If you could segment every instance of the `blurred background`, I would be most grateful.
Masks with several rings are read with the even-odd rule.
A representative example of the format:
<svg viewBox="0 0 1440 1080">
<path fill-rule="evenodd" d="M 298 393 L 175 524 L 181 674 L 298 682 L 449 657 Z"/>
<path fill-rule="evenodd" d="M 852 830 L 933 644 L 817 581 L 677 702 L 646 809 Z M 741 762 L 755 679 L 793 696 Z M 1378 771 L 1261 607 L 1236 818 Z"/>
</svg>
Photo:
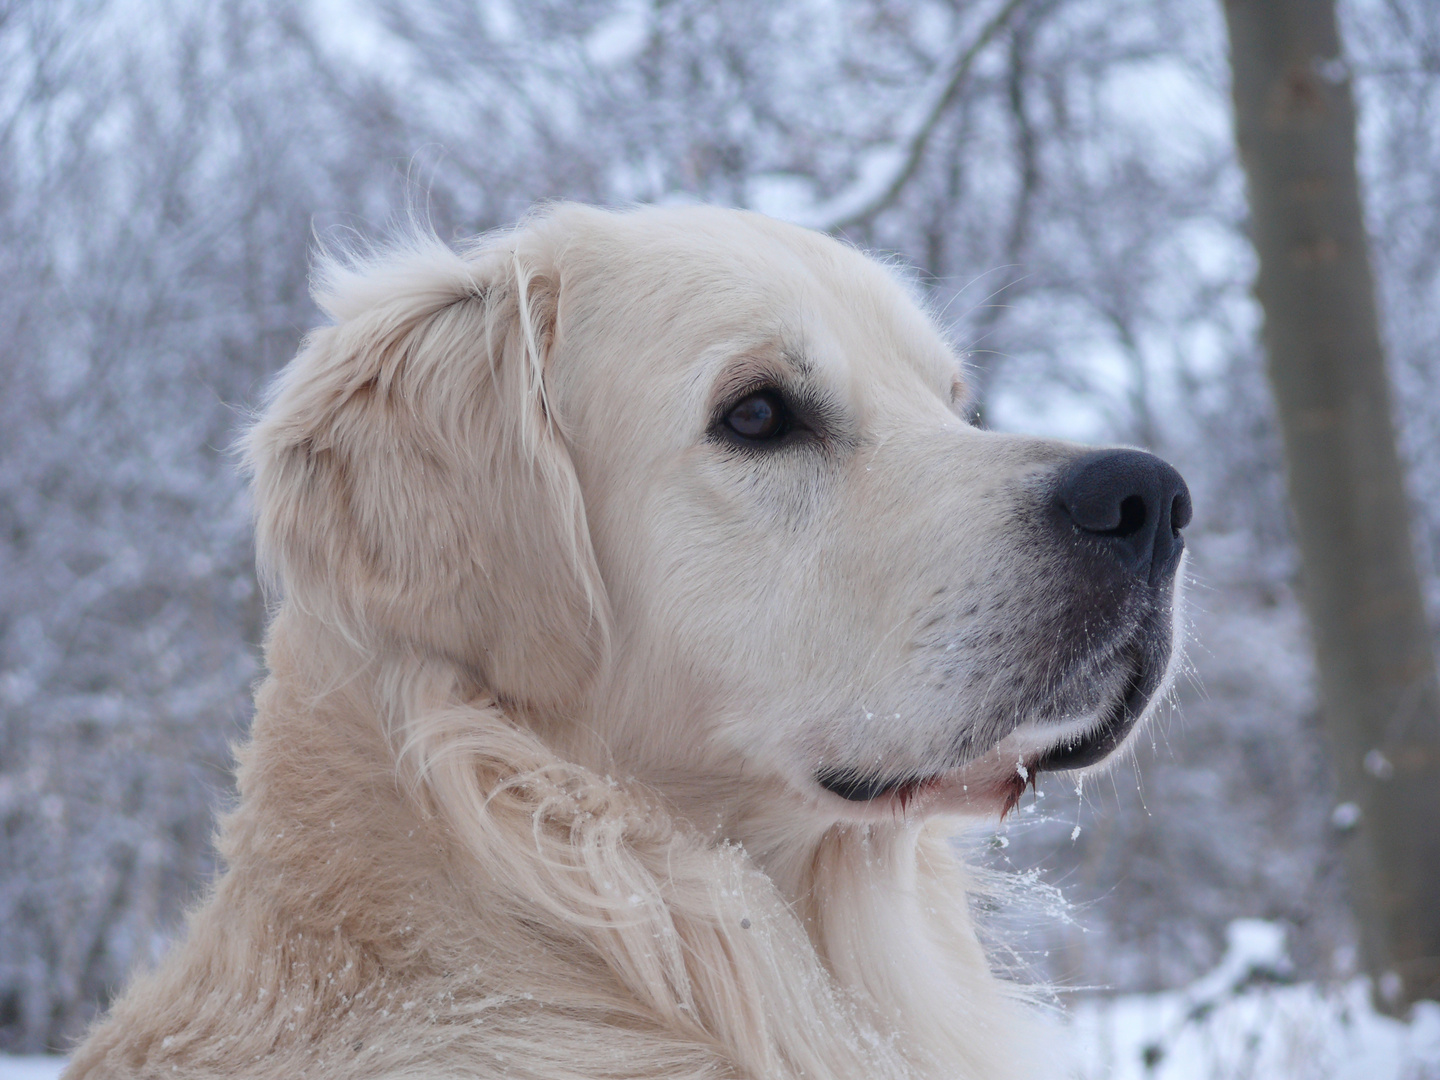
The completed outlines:
<svg viewBox="0 0 1440 1080">
<path fill-rule="evenodd" d="M 1284 936 L 1269 977 L 1339 987 L 1365 967 L 1345 883 L 1346 817 L 1322 723 L 1254 285 L 1258 264 L 1233 118 L 1226 10 L 1210 0 L 0 0 L 0 1052 L 64 1050 L 132 967 L 156 955 L 212 872 L 212 813 L 231 796 L 228 745 L 245 731 L 265 612 L 254 578 L 247 500 L 228 448 L 266 384 L 318 317 L 306 294 L 307 256 L 316 236 L 379 236 L 412 204 L 447 238 L 509 224 L 537 200 L 564 197 L 605 204 L 690 199 L 751 208 L 834 231 L 907 267 L 972 363 L 979 420 L 995 428 L 1144 446 L 1174 461 L 1192 486 L 1189 665 L 1173 705 L 1120 766 L 1081 789 L 1057 777 L 989 843 L 993 861 L 1062 891 L 1071 908 L 1049 912 L 1023 938 L 1024 960 L 1044 977 L 1095 996 L 1191 988 L 1259 925 Z M 1422 603 L 1432 629 L 1440 610 L 1440 5 L 1431 0 L 1343 0 L 1343 81 L 1359 103 L 1358 163 Z"/>
</svg>

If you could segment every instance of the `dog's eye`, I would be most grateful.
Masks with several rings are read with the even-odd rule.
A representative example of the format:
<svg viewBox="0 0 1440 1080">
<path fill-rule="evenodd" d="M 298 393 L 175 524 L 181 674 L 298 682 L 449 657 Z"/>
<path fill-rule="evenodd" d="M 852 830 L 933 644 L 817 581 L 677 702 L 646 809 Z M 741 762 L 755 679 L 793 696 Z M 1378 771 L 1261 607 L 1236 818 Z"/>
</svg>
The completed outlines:
<svg viewBox="0 0 1440 1080">
<path fill-rule="evenodd" d="M 777 391 L 767 389 L 757 391 L 745 397 L 726 414 L 723 421 L 730 430 L 748 440 L 759 441 L 774 440 L 784 435 L 790 426 L 790 413 L 782 397 Z"/>
</svg>

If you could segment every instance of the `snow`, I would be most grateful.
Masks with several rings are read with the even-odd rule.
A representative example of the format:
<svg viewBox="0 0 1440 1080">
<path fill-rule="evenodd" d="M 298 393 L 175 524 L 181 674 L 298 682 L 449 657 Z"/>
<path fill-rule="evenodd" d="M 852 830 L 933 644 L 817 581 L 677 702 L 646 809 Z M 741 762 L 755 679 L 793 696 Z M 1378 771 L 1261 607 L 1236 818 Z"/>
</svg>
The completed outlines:
<svg viewBox="0 0 1440 1080">
<path fill-rule="evenodd" d="M 1306 1080 L 1405 1080 L 1440 1076 L 1440 1003 L 1423 1002 L 1415 1007 L 1408 1023 L 1382 1015 L 1372 1008 L 1368 980 L 1361 978 L 1335 985 L 1286 984 L 1291 969 L 1284 925 L 1245 918 L 1229 924 L 1225 954 L 1213 970 L 1179 991 L 1081 999 L 1071 1010 L 1070 1023 L 1077 1037 L 1082 1080 L 1197 1080 L 1263 1078 Z"/>
<path fill-rule="evenodd" d="M 1352 829 L 1359 823 L 1361 812 L 1357 804 L 1348 801 L 1336 805 L 1331 816 L 1331 821 L 1336 829 L 1343 832 Z"/>
<path fill-rule="evenodd" d="M 56 1080 L 67 1062 L 64 1057 L 43 1055 L 23 1056 L 8 1056 L 0 1055 L 0 1080 Z"/>
<path fill-rule="evenodd" d="M 591 62 L 604 67 L 613 67 L 633 61 L 644 47 L 650 35 L 649 11 L 646 5 L 632 4 L 621 4 L 618 11 L 601 21 L 584 41 L 584 50 Z"/>
<path fill-rule="evenodd" d="M 1082 1080 L 1204 1080 L 1257 1077 L 1284 1080 L 1406 1080 L 1440 1076 L 1440 1004 L 1424 1002 L 1416 1006 L 1408 1024 L 1379 1014 L 1370 1007 L 1368 981 L 1360 978 L 1334 987 L 1311 984 L 1253 987 L 1197 1009 L 1186 991 L 1087 999 L 1074 1005 L 1071 1022 L 1079 1041 Z"/>
</svg>

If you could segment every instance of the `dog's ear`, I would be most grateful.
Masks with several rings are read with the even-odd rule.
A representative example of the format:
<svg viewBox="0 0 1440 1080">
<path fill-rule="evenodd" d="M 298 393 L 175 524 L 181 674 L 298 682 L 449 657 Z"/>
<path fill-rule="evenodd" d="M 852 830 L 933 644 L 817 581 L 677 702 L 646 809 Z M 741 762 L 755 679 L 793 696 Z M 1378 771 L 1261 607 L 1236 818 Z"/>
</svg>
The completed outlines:
<svg viewBox="0 0 1440 1080">
<path fill-rule="evenodd" d="M 537 253 L 522 254 L 519 234 L 461 256 L 434 239 L 413 240 L 403 248 L 363 260 L 323 262 L 317 271 L 316 299 L 334 323 L 313 333 L 278 380 L 266 409 L 245 440 L 245 459 L 253 479 L 259 561 L 285 596 L 363 648 L 416 647 L 444 655 L 478 673 L 490 691 L 502 698 L 548 707 L 572 698 L 605 655 L 608 614 L 575 473 L 546 397 L 546 370 L 557 307 L 558 273 Z"/>
</svg>

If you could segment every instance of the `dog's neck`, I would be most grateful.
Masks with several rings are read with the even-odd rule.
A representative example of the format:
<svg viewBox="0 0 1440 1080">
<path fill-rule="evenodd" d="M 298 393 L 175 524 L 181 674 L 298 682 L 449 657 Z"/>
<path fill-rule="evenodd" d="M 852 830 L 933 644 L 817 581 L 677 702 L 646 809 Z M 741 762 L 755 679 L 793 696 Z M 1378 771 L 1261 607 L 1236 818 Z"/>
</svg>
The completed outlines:
<svg viewBox="0 0 1440 1080">
<path fill-rule="evenodd" d="M 984 1057 L 1011 1041 L 967 1036 L 976 1030 L 1024 1026 L 1012 989 L 992 976 L 966 907 L 969 885 L 942 835 L 910 821 L 798 831 L 782 817 L 734 809 L 707 823 L 694 806 L 669 806 L 664 785 L 631 785 L 563 759 L 446 665 L 421 657 L 368 657 L 298 614 L 280 615 L 269 643 L 270 678 L 258 697 L 254 736 L 241 770 L 242 803 L 226 824 L 221 848 L 243 886 L 277 894 L 264 910 L 304 935 L 344 930 L 384 964 L 418 966 L 448 980 L 464 961 L 473 994 L 553 995 L 568 964 L 608 973 L 595 992 L 673 1032 L 723 1043 L 738 1071 L 769 1076 L 1011 1076 L 1017 1063 Z"/>
</svg>

